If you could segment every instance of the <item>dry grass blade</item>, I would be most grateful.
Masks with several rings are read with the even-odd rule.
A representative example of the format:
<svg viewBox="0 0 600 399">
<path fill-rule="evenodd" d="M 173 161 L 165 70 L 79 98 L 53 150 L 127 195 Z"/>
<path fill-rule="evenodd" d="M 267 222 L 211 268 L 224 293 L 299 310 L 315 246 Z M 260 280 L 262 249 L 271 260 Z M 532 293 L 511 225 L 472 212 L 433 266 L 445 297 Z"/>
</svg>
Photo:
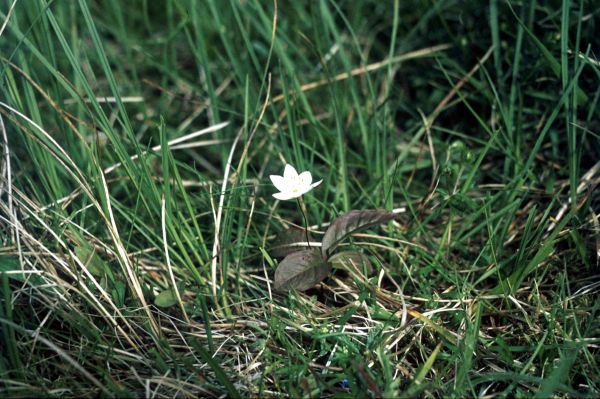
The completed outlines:
<svg viewBox="0 0 600 399">
<path fill-rule="evenodd" d="M 117 251 L 119 260 L 126 273 L 128 280 L 134 291 L 136 296 L 148 318 L 148 320 L 152 329 L 155 334 L 160 335 L 160 329 L 158 324 L 150 310 L 145 298 L 140 282 L 121 240 L 117 226 L 114 217 L 111 204 L 111 199 L 103 172 L 100 175 L 103 191 L 104 189 L 105 202 L 107 206 L 108 216 L 110 223 L 107 227 Z"/>
<path fill-rule="evenodd" d="M 3 23 L 1 27 L 0 28 L 0 37 L 1 37 L 9 21 L 12 14 L 13 13 L 18 0 L 13 0 L 13 1 L 7 13 Z"/>
<path fill-rule="evenodd" d="M 0 318 L 0 323 L 10 327 L 24 334 L 28 335 L 36 341 L 40 342 L 56 353 L 58 356 L 69 364 L 94 385 L 107 397 L 114 397 L 114 394 L 110 391 L 97 379 L 91 374 L 81 365 L 66 352 L 51 341 L 41 336 L 34 331 L 28 330 L 10 321 L 6 320 Z"/>
<path fill-rule="evenodd" d="M 167 142 L 167 145 L 172 148 L 176 148 L 176 145 L 183 143 L 197 137 L 218 131 L 224 128 L 230 124 L 226 121 L 186 135 L 180 137 Z M 116 169 L 123 165 L 119 162 L 104 169 L 104 173 L 108 174 L 112 172 Z M 152 152 L 158 151 L 161 147 L 161 145 L 157 145 L 151 148 Z M 137 154 L 130 157 L 131 160 L 135 160 L 139 158 Z M 143 151 L 142 155 L 148 154 L 150 151 Z M 206 143 L 207 144 L 214 144 L 220 141 L 214 141 L 216 142 Z M 189 148 L 187 147 L 179 147 L 182 148 Z"/>
<path fill-rule="evenodd" d="M 367 65 L 368 66 L 354 68 L 351 72 L 347 73 L 347 72 L 337 74 L 333 79 L 333 81 L 341 81 L 351 77 L 360 75 L 377 70 L 392 64 L 403 62 L 408 60 L 430 56 L 434 54 L 451 48 L 452 46 L 448 44 L 443 44 L 421 49 L 397 56 L 392 58 Z M 300 89 L 303 93 L 331 83 L 331 80 L 327 79 L 323 79 L 321 80 L 301 85 Z M 282 94 L 281 94 L 274 97 L 272 101 L 274 103 L 281 101 L 286 97 Z"/>
<path fill-rule="evenodd" d="M 60 245 L 83 272 L 85 276 L 99 292 L 101 297 L 112 309 L 116 317 L 108 311 L 87 285 L 80 285 L 86 297 L 102 317 L 111 325 L 118 330 L 123 337 L 134 349 L 139 351 L 140 347 L 134 341 L 142 341 L 129 321 L 123 314 L 106 291 L 90 272 L 87 267 L 58 235 L 39 217 L 37 213 L 30 210 L 22 203 L 17 203 L 21 212 L 29 213 L 32 218 L 37 221 L 48 234 Z M 69 259 L 63 259 L 47 247 L 21 225 L 16 225 L 0 216 L 7 223 L 14 229 L 18 230 L 25 243 L 35 253 L 40 253 L 45 257 L 54 261 L 57 266 L 73 281 L 77 281 L 80 278 L 69 268 Z M 56 275 L 55 267 L 50 265 L 48 261 L 44 260 L 41 264 L 48 268 L 47 272 Z M 126 333 L 116 319 L 120 320 L 129 329 L 130 334 Z M 64 284 L 69 289 L 73 289 L 70 284 L 65 282 Z M 133 335 L 133 339 L 129 336 Z"/>
<path fill-rule="evenodd" d="M 12 179 L 11 156 L 8 139 L 3 117 L 0 113 L 0 129 L 2 130 L 3 150 L 3 154 L 4 156 L 2 164 L 2 169 L 0 173 L 0 197 L 6 188 L 8 208 L 7 210 L 8 214 L 13 220 L 14 225 L 18 226 L 17 216 L 13 207 L 13 194 Z M 18 238 L 18 229 L 11 230 L 12 240 L 14 242 L 16 241 L 19 246 L 20 242 Z"/>
<path fill-rule="evenodd" d="M 576 192 L 579 196 L 586 188 L 591 187 L 597 187 L 600 183 L 600 179 L 594 179 L 596 175 L 600 172 L 600 161 L 597 161 L 580 179 L 580 181 L 577 187 Z M 571 202 L 570 198 L 567 203 L 563 204 L 560 208 L 556 213 L 547 229 L 547 234 L 549 234 L 556 226 L 565 214 Z"/>
<path fill-rule="evenodd" d="M 166 260 L 166 264 L 172 286 L 172 289 L 175 294 L 178 304 L 184 316 L 185 321 L 189 323 L 189 318 L 186 311 L 183 303 L 181 297 L 173 271 L 170 259 L 167 239 L 166 226 L 165 216 L 166 212 L 165 207 L 165 197 L 163 193 L 161 200 L 161 217 L 162 235 L 165 254 Z"/>
<path fill-rule="evenodd" d="M 104 214 L 104 210 L 100 204 L 95 198 L 91 189 L 85 182 L 86 180 L 83 174 L 76 164 L 55 139 L 36 123 L 24 114 L 0 101 L 0 106 L 9 110 L 25 120 L 29 123 L 51 143 L 61 156 L 54 155 L 56 161 L 73 177 L 80 187 L 86 194 L 106 223 L 109 232 L 116 247 L 120 262 L 125 271 L 129 281 L 133 288 L 149 319 L 150 325 L 155 333 L 159 334 L 160 330 L 146 303 L 140 284 L 129 260 L 126 252 L 121 242 L 110 204 L 110 196 L 104 175 L 99 173 L 107 207 L 108 217 Z"/>
<path fill-rule="evenodd" d="M 213 246 L 212 250 L 211 271 L 211 280 L 212 292 L 215 302 L 218 303 L 217 288 L 218 287 L 217 274 L 220 245 L 221 224 L 226 193 L 227 184 L 236 147 L 244 131 L 243 127 L 238 132 L 231 146 L 225 168 L 223 179 L 219 196 L 219 201 L 217 210 L 214 216 L 214 221 L 215 229 Z"/>
</svg>

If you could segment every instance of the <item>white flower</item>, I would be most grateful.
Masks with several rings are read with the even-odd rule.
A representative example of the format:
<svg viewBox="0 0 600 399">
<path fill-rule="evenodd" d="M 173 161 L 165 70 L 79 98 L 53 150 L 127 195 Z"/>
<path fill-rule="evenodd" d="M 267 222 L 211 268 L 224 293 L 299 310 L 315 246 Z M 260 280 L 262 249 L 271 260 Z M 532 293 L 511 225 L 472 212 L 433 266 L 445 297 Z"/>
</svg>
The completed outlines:
<svg viewBox="0 0 600 399">
<path fill-rule="evenodd" d="M 283 176 L 275 175 L 270 175 L 270 178 L 273 184 L 280 192 L 272 195 L 277 199 L 282 200 L 287 200 L 297 198 L 301 196 L 320 184 L 322 180 L 312 184 L 312 175 L 308 170 L 298 174 L 295 168 L 289 164 L 286 164 L 284 171 Z"/>
</svg>

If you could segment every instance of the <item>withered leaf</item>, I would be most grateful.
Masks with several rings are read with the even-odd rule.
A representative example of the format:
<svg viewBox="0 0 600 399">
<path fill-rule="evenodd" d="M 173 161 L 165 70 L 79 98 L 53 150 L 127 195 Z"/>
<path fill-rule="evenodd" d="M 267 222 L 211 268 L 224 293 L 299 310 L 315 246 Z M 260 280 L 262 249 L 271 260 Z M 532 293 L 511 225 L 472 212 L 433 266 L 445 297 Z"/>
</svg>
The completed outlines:
<svg viewBox="0 0 600 399">
<path fill-rule="evenodd" d="M 284 292 L 293 289 L 301 291 L 307 290 L 326 278 L 331 271 L 331 266 L 324 259 L 319 248 L 312 248 L 299 251 L 290 254 L 281 261 L 275 273 L 274 282 L 274 287 L 276 291 Z"/>
<path fill-rule="evenodd" d="M 294 227 L 290 227 L 290 228 L 279 232 L 276 236 L 272 246 L 269 249 L 269 254 L 273 257 L 278 258 L 282 258 L 290 254 L 307 248 L 305 229 Z M 308 238 L 310 242 L 314 242 L 313 238 L 308 232 Z"/>
<path fill-rule="evenodd" d="M 398 214 L 382 209 L 374 209 L 372 210 L 352 210 L 340 216 L 333 221 L 324 235 L 322 242 L 322 249 L 323 255 L 327 258 L 331 252 L 339 242 L 349 235 L 357 231 L 389 221 L 395 218 Z"/>
</svg>

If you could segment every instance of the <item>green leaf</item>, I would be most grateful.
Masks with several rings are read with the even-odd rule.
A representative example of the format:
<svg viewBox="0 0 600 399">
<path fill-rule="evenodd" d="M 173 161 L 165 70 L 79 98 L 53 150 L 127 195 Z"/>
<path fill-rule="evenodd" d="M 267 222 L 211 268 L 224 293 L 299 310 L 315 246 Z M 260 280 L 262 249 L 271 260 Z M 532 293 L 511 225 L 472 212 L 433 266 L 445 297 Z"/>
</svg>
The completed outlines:
<svg viewBox="0 0 600 399">
<path fill-rule="evenodd" d="M 497 347 L 493 349 L 499 353 L 501 359 L 506 363 L 510 365 L 512 365 L 514 361 L 510 348 L 510 347 L 506 342 L 501 336 L 497 336 L 494 341 L 497 345 Z"/>
<path fill-rule="evenodd" d="M 15 256 L 5 255 L 0 255 L 0 272 L 5 272 L 17 270 L 20 270 L 20 267 L 19 258 Z"/>
<path fill-rule="evenodd" d="M 544 379 L 541 384 L 538 391 L 534 397 L 537 398 L 546 398 L 553 397 L 557 389 L 562 385 L 564 381 L 568 380 L 569 375 L 572 370 L 572 366 L 577 359 L 577 355 L 580 348 L 577 344 L 571 341 L 567 341 L 560 356 L 560 360 L 557 365 L 547 378 Z"/>
<path fill-rule="evenodd" d="M 366 275 L 372 275 L 374 271 L 372 264 L 366 255 L 358 251 L 343 251 L 333 255 L 329 260 L 329 262 L 334 269 L 348 269 L 357 270 L 361 272 L 366 269 Z"/>
<path fill-rule="evenodd" d="M 295 227 L 290 228 L 279 232 L 274 241 L 273 246 L 269 248 L 269 254 L 276 258 L 283 258 L 290 254 L 307 248 L 307 238 L 306 231 L 307 230 Z M 308 239 L 311 243 L 314 241 L 313 237 L 308 232 Z"/>
<path fill-rule="evenodd" d="M 178 303 L 177 298 L 173 290 L 172 289 L 168 289 L 168 290 L 163 291 L 159 294 L 156 297 L 154 301 L 155 305 L 159 306 L 164 308 L 172 306 Z"/>
<path fill-rule="evenodd" d="M 335 219 L 329 227 L 323 238 L 322 245 L 323 256 L 327 257 L 339 242 L 349 235 L 357 231 L 389 221 L 395 218 L 397 214 L 386 210 L 378 209 L 372 210 L 352 210 Z"/>
<path fill-rule="evenodd" d="M 7 277 L 21 282 L 25 281 L 25 275 L 22 273 L 17 273 L 21 271 L 19 260 L 16 256 L 6 256 L 2 255 L 4 256 L 0 256 L 0 276 L 3 272 L 7 272 Z"/>
<path fill-rule="evenodd" d="M 23 272 L 20 265 L 19 258 L 15 256 L 5 255 L 0 255 L 0 275 L 5 271 L 8 278 L 21 282 L 27 281 L 33 285 L 39 285 L 44 283 L 43 279 L 39 275 L 28 273 L 27 271 Z"/>
<path fill-rule="evenodd" d="M 114 284 L 114 288 L 111 291 L 112 297 L 115 302 L 116 306 L 121 307 L 123 307 L 125 303 L 125 296 L 126 290 L 125 285 L 122 281 L 118 280 L 116 280 Z"/>
<path fill-rule="evenodd" d="M 429 357 L 421 367 L 412 383 L 406 391 L 399 396 L 404 397 L 413 397 L 426 388 L 426 385 L 422 385 L 423 382 L 427 374 L 432 368 L 439 353 L 443 344 L 439 343 L 435 348 Z"/>
<path fill-rule="evenodd" d="M 459 343 L 460 352 L 458 365 L 455 378 L 456 384 L 456 390 L 457 396 L 461 397 L 467 396 L 465 392 L 470 386 L 469 374 L 472 368 L 473 357 L 477 349 L 477 343 L 480 332 L 481 316 L 483 307 L 476 304 L 476 309 L 472 322 L 468 316 L 466 319 L 467 328 L 463 340 Z"/>
<path fill-rule="evenodd" d="M 275 290 L 283 292 L 293 289 L 303 291 L 312 287 L 327 277 L 331 271 L 331 265 L 326 262 L 318 248 L 314 248 L 295 252 L 287 256 L 279 265 L 275 273 L 274 284 Z"/>
<path fill-rule="evenodd" d="M 100 277 L 109 276 L 112 281 L 114 279 L 110 270 L 108 266 L 96 252 L 94 248 L 90 245 L 82 241 L 75 247 L 74 251 L 77 256 L 86 267 L 91 274 L 96 277 Z"/>
</svg>

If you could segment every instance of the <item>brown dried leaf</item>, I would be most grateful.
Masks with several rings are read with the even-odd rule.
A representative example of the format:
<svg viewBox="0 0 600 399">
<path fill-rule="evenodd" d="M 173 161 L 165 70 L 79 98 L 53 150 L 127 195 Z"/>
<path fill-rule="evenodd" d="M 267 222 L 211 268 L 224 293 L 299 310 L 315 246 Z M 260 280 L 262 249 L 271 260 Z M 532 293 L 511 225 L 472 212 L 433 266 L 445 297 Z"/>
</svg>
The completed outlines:
<svg viewBox="0 0 600 399">
<path fill-rule="evenodd" d="M 274 282 L 274 287 L 276 291 L 284 292 L 293 289 L 301 291 L 307 290 L 326 278 L 331 271 L 331 266 L 324 259 L 319 248 L 314 248 L 295 252 L 287 256 L 279 265 L 275 273 Z"/>
<path fill-rule="evenodd" d="M 269 254 L 273 257 L 278 258 L 282 258 L 290 254 L 307 248 L 305 229 L 294 227 L 289 227 L 291 228 L 279 232 L 274 239 L 273 244 L 269 249 Z M 314 242 L 313 238 L 308 232 L 308 238 L 310 242 Z"/>
<path fill-rule="evenodd" d="M 357 231 L 389 221 L 395 218 L 397 214 L 386 210 L 378 209 L 372 210 L 353 210 L 346 213 L 335 219 L 329 227 L 324 236 L 322 242 L 322 249 L 323 255 L 327 258 L 331 252 L 339 242 L 349 235 Z"/>
</svg>

